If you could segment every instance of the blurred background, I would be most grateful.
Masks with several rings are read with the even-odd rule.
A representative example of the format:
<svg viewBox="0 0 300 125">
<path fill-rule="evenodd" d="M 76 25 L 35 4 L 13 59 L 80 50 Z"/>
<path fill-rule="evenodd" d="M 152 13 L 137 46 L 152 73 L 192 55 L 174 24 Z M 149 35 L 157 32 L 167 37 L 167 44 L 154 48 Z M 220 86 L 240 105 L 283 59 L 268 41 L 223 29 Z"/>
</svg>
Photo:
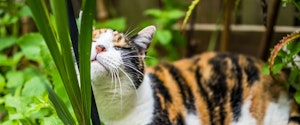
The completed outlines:
<svg viewBox="0 0 300 125">
<path fill-rule="evenodd" d="M 94 28 L 111 28 L 133 35 L 147 25 L 155 25 L 158 29 L 154 39 L 148 52 L 147 65 L 154 65 L 162 61 L 173 61 L 178 59 L 192 56 L 207 51 L 224 51 L 251 55 L 265 60 L 269 57 L 270 50 L 278 41 L 288 34 L 300 29 L 299 12 L 292 2 L 292 0 L 203 0 L 199 2 L 189 17 L 188 23 L 185 27 L 181 28 L 184 17 L 192 0 L 97 0 Z M 61 123 L 49 101 L 44 86 L 36 83 L 43 81 L 53 83 L 55 90 L 66 103 L 68 100 L 60 78 L 50 54 L 42 37 L 39 33 L 34 22 L 29 8 L 26 4 L 26 0 L 0 0 L 0 124 L 12 125 L 13 124 L 46 124 Z M 72 0 L 73 3 L 74 15 L 78 18 L 81 6 L 81 0 Z"/>
</svg>

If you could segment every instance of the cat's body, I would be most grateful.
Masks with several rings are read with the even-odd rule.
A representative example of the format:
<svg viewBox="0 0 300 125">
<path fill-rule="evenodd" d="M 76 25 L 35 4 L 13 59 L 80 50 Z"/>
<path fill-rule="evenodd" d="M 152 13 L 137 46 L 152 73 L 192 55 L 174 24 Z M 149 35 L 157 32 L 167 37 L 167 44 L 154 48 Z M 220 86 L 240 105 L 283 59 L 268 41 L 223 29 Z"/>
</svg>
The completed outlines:
<svg viewBox="0 0 300 125">
<path fill-rule="evenodd" d="M 150 26 L 141 31 L 135 36 L 131 38 L 127 38 L 124 34 L 108 29 L 95 30 L 93 33 L 93 38 L 91 58 L 91 79 L 97 105 L 101 119 L 107 125 L 144 125 L 148 124 L 159 125 L 181 124 L 194 125 L 255 125 L 275 125 L 300 124 L 298 106 L 285 90 L 284 83 L 275 81 L 269 76 L 261 73 L 263 62 L 249 56 L 226 53 L 220 53 L 212 52 L 201 54 L 189 59 L 183 59 L 173 63 L 166 63 L 145 69 L 144 62 L 145 53 L 150 44 L 152 38 L 156 27 Z M 281 79 L 285 79 L 282 74 Z"/>
</svg>

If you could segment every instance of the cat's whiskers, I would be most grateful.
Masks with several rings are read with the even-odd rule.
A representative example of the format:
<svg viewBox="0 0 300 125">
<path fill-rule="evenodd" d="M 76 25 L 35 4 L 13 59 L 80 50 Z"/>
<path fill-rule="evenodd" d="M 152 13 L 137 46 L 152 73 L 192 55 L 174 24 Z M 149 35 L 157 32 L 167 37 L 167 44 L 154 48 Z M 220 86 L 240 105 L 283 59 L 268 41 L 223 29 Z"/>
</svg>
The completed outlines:
<svg viewBox="0 0 300 125">
<path fill-rule="evenodd" d="M 114 83 L 118 83 L 117 82 L 119 83 L 119 87 L 120 93 L 119 91 L 120 99 L 121 111 L 123 108 L 123 91 L 122 84 L 119 74 L 118 69 L 119 69 L 123 70 L 117 65 L 120 65 L 120 62 L 115 60 L 116 61 L 113 61 L 109 59 L 107 59 L 106 61 L 107 63 L 105 64 L 110 66 L 110 68 L 114 73 L 117 80 L 115 81 L 118 81 Z M 114 95 L 112 99 L 113 99 L 116 93 L 114 93 Z M 116 87 L 115 88 L 116 90 Z"/>
<path fill-rule="evenodd" d="M 124 37 L 129 37 L 129 35 L 131 35 L 132 33 L 137 30 L 137 28 L 134 28 L 133 30 L 129 31 L 131 27 L 125 32 Z M 128 31 L 129 31 L 129 32 Z"/>
<path fill-rule="evenodd" d="M 125 71 L 121 68 L 118 69 L 125 74 L 125 75 L 129 80 L 135 91 L 136 95 L 137 96 L 138 96 L 137 91 L 137 89 L 134 84 L 132 80 Z"/>
<path fill-rule="evenodd" d="M 136 53 L 138 52 L 136 51 L 131 51 L 129 52 L 123 53 L 121 54 L 122 58 L 124 56 L 126 56 L 135 52 Z"/>
<path fill-rule="evenodd" d="M 128 31 L 129 33 L 132 26 L 129 26 L 129 27 L 124 34 L 124 35 L 128 34 Z"/>
<path fill-rule="evenodd" d="M 113 81 L 112 79 L 113 83 L 112 84 L 114 87 L 114 93 L 112 99 L 113 101 L 115 97 L 117 92 L 117 85 L 116 87 L 117 83 L 117 77 L 116 73 L 117 73 L 116 69 L 111 69 L 112 74 L 113 76 L 112 77 Z"/>
<path fill-rule="evenodd" d="M 142 72 L 135 68 L 131 65 L 128 63 L 124 63 L 123 65 L 134 70 L 143 76 L 145 75 L 142 73 Z"/>
<path fill-rule="evenodd" d="M 148 56 L 134 55 L 132 56 L 123 56 L 123 59 L 130 58 L 140 57 L 143 58 L 152 58 L 153 59 L 155 57 Z"/>
<path fill-rule="evenodd" d="M 120 100 L 121 110 L 122 112 L 123 106 L 123 94 L 122 85 L 119 75 L 118 71 L 116 75 L 117 76 L 119 83 L 119 85 L 120 89 L 119 87 L 120 91 Z"/>
</svg>

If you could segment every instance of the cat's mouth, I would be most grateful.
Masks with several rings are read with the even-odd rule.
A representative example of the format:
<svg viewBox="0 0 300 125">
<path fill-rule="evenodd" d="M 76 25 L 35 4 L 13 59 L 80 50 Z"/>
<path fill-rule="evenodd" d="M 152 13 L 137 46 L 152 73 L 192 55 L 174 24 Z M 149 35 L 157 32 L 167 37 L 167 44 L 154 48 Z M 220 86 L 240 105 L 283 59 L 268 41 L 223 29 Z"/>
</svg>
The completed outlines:
<svg viewBox="0 0 300 125">
<path fill-rule="evenodd" d="M 101 71 L 109 71 L 108 68 L 96 59 L 91 59 L 91 65 L 97 65 L 98 68 L 101 67 L 99 68 L 103 70 Z"/>
</svg>

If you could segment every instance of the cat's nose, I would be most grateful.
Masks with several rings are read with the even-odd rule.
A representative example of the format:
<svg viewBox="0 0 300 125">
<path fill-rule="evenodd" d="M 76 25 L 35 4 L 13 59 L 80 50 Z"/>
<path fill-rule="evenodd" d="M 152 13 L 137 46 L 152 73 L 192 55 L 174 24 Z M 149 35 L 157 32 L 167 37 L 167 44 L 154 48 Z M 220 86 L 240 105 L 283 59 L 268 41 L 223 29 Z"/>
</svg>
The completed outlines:
<svg viewBox="0 0 300 125">
<path fill-rule="evenodd" d="M 96 45 L 96 52 L 99 53 L 107 51 L 106 50 L 106 48 L 102 45 Z"/>
</svg>

